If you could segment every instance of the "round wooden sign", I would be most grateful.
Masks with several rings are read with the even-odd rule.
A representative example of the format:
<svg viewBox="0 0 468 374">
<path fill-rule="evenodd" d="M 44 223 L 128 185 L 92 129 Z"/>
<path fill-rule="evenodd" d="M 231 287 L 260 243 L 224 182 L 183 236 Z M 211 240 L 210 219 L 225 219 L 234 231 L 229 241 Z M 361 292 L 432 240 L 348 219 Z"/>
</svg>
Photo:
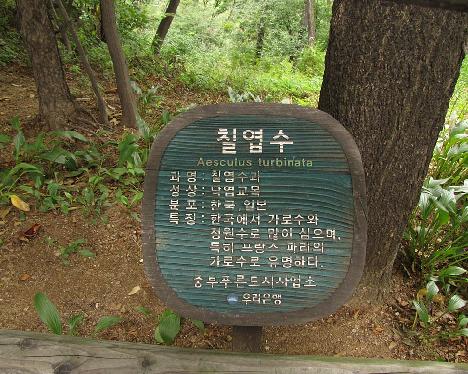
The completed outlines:
<svg viewBox="0 0 468 374">
<path fill-rule="evenodd" d="M 186 317 L 228 325 L 251 326 L 300 323 L 330 315 L 351 296 L 360 279 L 364 265 L 367 233 L 365 179 L 360 155 L 352 136 L 327 113 L 293 105 L 248 103 L 216 105 L 199 107 L 180 115 L 161 131 L 152 147 L 145 178 L 143 207 L 143 243 L 145 270 L 159 298 L 171 308 Z"/>
</svg>

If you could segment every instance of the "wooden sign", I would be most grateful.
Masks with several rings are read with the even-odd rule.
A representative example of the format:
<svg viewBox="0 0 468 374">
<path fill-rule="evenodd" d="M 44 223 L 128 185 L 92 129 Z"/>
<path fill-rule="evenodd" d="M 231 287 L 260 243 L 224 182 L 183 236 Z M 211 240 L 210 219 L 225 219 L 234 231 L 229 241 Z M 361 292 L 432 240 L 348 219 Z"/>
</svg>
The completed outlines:
<svg viewBox="0 0 468 374">
<path fill-rule="evenodd" d="M 145 269 L 159 298 L 171 308 L 184 316 L 227 325 L 253 326 L 300 323 L 331 314 L 351 296 L 362 274 L 365 258 L 367 224 L 365 216 L 366 202 L 364 175 L 359 151 L 351 135 L 335 120 L 324 112 L 292 105 L 252 103 L 208 106 L 196 108 L 177 117 L 160 134 L 153 144 L 145 178 L 143 209 L 143 242 Z"/>
</svg>

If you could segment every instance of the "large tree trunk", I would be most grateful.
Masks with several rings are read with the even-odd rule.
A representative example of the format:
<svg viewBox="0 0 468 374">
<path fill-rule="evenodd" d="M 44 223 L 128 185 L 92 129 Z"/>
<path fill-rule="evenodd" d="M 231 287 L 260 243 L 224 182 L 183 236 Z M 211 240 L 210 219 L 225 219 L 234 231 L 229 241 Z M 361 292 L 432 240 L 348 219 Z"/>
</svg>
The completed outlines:
<svg viewBox="0 0 468 374">
<path fill-rule="evenodd" d="M 319 108 L 329 113 L 342 123 L 355 138 L 361 152 L 365 169 L 368 195 L 368 235 L 367 262 L 361 290 L 371 297 L 379 297 L 389 284 L 392 268 L 407 220 L 418 199 L 438 135 L 442 127 L 464 55 L 463 46 L 467 36 L 468 14 L 449 10 L 426 8 L 413 5 L 401 5 L 390 2 L 364 0 L 335 0 L 333 7 L 333 12 L 324 79 L 319 102 Z"/>
<path fill-rule="evenodd" d="M 76 112 L 76 105 L 72 98 L 67 85 L 57 44 L 53 28 L 47 12 L 47 2 L 43 0 L 18 0 L 17 5 L 20 29 L 27 47 L 31 61 L 37 89 L 39 101 L 39 111 L 40 117 L 52 130 L 66 127 L 68 121 Z"/>
<path fill-rule="evenodd" d="M 100 0 L 102 16 L 102 23 L 109 51 L 112 61 L 117 85 L 117 89 L 122 109 L 122 123 L 128 127 L 137 128 L 137 113 L 135 99 L 130 84 L 128 69 L 124 54 L 121 46 L 120 37 L 117 30 L 114 1 L 112 0 Z"/>
<path fill-rule="evenodd" d="M 315 43 L 316 36 L 315 17 L 314 0 L 305 0 L 304 3 L 304 22 L 307 30 L 308 36 L 308 45 L 311 46 Z"/>
<path fill-rule="evenodd" d="M 168 6 L 166 10 L 165 17 L 161 21 L 156 32 L 156 34 L 153 40 L 152 46 L 155 53 L 159 54 L 160 49 L 168 32 L 171 24 L 176 13 L 180 0 L 170 0 Z"/>
</svg>

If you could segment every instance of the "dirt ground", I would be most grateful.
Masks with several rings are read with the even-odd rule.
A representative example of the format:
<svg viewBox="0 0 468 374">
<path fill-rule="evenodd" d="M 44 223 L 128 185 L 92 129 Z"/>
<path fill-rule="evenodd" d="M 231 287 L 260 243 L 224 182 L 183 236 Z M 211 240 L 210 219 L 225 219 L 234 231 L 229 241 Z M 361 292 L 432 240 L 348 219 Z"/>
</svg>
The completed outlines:
<svg viewBox="0 0 468 374">
<path fill-rule="evenodd" d="M 81 336 L 93 336 L 94 325 L 102 315 L 123 316 L 124 321 L 99 335 L 98 338 L 147 343 L 154 343 L 155 318 L 166 308 L 154 294 L 144 274 L 141 246 L 141 227 L 127 209 L 117 206 L 107 208 L 100 219 L 93 219 L 76 210 L 67 215 L 56 213 L 40 213 L 33 207 L 23 220 L 14 208 L 4 217 L 0 217 L 0 238 L 4 243 L 0 248 L 0 328 L 46 332 L 46 328 L 39 319 L 33 305 L 33 297 L 36 292 L 44 292 L 56 305 L 64 321 L 74 314 L 83 312 L 87 321 L 78 329 Z M 410 302 L 415 292 L 411 282 L 401 274 L 395 274 L 391 295 L 385 305 L 373 305 L 358 300 L 342 307 L 330 317 L 303 325 L 283 327 L 267 327 L 264 331 L 264 352 L 269 353 L 404 359 L 440 360 L 454 362 L 468 362 L 467 341 L 460 339 L 422 344 L 409 333 L 414 315 Z M 12 133 L 8 121 L 15 115 L 19 115 L 24 126 L 33 125 L 38 106 L 32 74 L 28 68 L 16 66 L 0 69 L 0 133 Z M 185 347 L 230 350 L 232 340 L 230 327 L 209 325 L 203 333 L 187 321 L 175 342 L 176 346 Z M 186 88 L 164 83 L 165 104 L 170 111 L 194 103 L 207 103 L 228 99 L 206 94 L 189 92 Z M 58 255 L 58 247 L 79 239 L 87 239 L 86 246 L 97 255 L 93 259 L 72 254 L 68 267 Z M 35 224 L 42 225 L 37 236 L 27 241 L 20 234 Z M 119 107 L 115 92 L 110 84 L 106 89 L 106 99 L 112 107 Z M 135 309 L 141 306 L 150 309 L 154 315 L 146 316 Z M 0 168 L 7 166 L 6 156 L 0 152 Z M 72 81 L 73 92 L 77 95 L 81 89 Z M 91 106 L 93 100 L 80 100 Z M 137 285 L 141 290 L 131 294 Z"/>
</svg>

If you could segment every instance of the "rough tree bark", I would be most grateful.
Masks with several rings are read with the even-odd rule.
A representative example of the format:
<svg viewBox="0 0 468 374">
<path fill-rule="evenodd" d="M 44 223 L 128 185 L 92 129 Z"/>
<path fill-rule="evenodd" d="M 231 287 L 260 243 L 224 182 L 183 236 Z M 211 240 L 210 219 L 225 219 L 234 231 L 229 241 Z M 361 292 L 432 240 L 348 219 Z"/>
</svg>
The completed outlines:
<svg viewBox="0 0 468 374">
<path fill-rule="evenodd" d="M 305 0 L 304 3 L 304 22 L 307 30 L 308 36 L 308 45 L 311 46 L 315 43 L 316 36 L 315 17 L 314 0 Z"/>
<path fill-rule="evenodd" d="M 168 32 L 175 15 L 180 2 L 180 0 L 170 0 L 167 8 L 165 13 L 165 17 L 161 21 L 159 25 L 154 38 L 152 44 L 153 49 L 156 54 L 159 54 L 161 47 Z"/>
<path fill-rule="evenodd" d="M 368 199 L 368 241 L 366 266 L 360 292 L 375 300 L 382 296 L 389 284 L 392 268 L 407 220 L 418 199 L 423 180 L 426 174 L 438 134 L 442 127 L 464 55 L 463 44 L 467 37 L 468 14 L 455 11 L 369 0 L 335 0 L 334 5 L 324 78 L 319 101 L 319 108 L 329 113 L 342 123 L 355 138 L 362 155 L 366 176 Z"/>
<path fill-rule="evenodd" d="M 53 28 L 47 12 L 47 2 L 43 0 L 17 0 L 17 8 L 18 12 L 20 29 L 29 53 L 30 57 L 39 99 L 39 113 L 40 119 L 46 123 L 51 130 L 60 129 L 65 127 L 71 117 L 75 116 L 78 108 L 73 100 L 66 82 L 61 60 Z"/>
<path fill-rule="evenodd" d="M 102 23 L 109 51 L 112 61 L 117 85 L 117 89 L 122 109 L 122 123 L 128 127 L 137 128 L 137 113 L 135 99 L 131 89 L 127 63 L 121 46 L 120 37 L 117 30 L 114 1 L 112 0 L 100 0 L 100 4 L 102 16 Z"/>
</svg>

